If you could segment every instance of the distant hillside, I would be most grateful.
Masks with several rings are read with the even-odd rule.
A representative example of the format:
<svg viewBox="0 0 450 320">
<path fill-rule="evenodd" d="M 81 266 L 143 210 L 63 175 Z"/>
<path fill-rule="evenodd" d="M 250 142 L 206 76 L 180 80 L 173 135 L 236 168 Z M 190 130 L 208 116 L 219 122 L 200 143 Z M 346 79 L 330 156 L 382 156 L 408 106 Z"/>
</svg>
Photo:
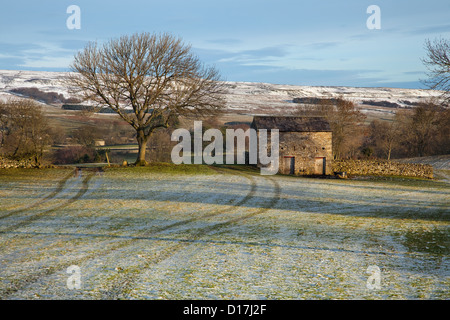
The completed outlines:
<svg viewBox="0 0 450 320">
<path fill-rule="evenodd" d="M 65 98 L 63 94 L 51 91 L 47 92 L 43 91 L 36 87 L 21 87 L 19 88 L 14 88 L 8 91 L 15 95 L 21 96 L 32 99 L 48 104 L 72 103 L 79 103 L 80 101 L 74 98 Z"/>
<path fill-rule="evenodd" d="M 305 103 L 321 98 L 334 98 L 342 96 L 355 102 L 362 111 L 376 117 L 383 117 L 391 115 L 399 108 L 410 108 L 415 106 L 420 100 L 440 95 L 439 91 L 416 89 L 386 88 L 371 88 L 308 86 L 284 85 L 248 82 L 226 82 L 227 93 L 226 98 L 229 112 L 235 114 L 289 114 L 299 105 L 295 102 Z M 57 72 L 22 71 L 0 70 L 0 100 L 16 95 L 28 96 L 49 104 L 57 106 L 67 103 L 72 103 L 76 101 L 71 97 L 61 81 L 65 73 Z M 29 94 L 34 92 L 35 95 Z"/>
</svg>

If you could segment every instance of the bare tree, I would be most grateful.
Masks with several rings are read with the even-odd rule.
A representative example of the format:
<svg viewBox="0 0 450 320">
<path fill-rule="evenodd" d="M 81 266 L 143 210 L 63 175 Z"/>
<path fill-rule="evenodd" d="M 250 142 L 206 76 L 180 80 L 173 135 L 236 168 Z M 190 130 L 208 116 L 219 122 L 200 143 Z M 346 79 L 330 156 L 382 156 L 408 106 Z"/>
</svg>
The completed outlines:
<svg viewBox="0 0 450 320">
<path fill-rule="evenodd" d="M 391 158 L 392 152 L 399 140 L 400 130 L 399 121 L 397 116 L 391 121 L 384 121 L 376 119 L 372 121 L 369 127 L 369 134 L 370 144 L 376 148 L 376 153 L 385 156 L 389 161 Z"/>
<path fill-rule="evenodd" d="M 146 164 L 145 155 L 147 142 L 156 129 L 169 127 L 176 118 L 181 115 L 195 116 L 218 113 L 225 105 L 222 95 L 224 88 L 216 69 L 204 66 L 192 52 L 190 46 L 184 44 L 182 40 L 168 34 L 153 35 L 148 33 L 141 33 L 114 39 L 102 45 L 95 43 L 89 43 L 82 51 L 77 54 L 71 67 L 72 71 L 68 79 L 69 85 L 86 101 L 92 102 L 99 106 L 109 107 L 134 128 L 139 148 L 136 165 Z M 131 108 L 134 112 L 125 112 Z"/>
<path fill-rule="evenodd" d="M 295 115 L 306 116 L 320 116 L 326 118 L 330 125 L 332 131 L 333 147 L 333 151 L 334 157 L 338 159 L 344 156 L 352 156 L 362 143 L 363 136 L 361 123 L 365 119 L 365 115 L 360 112 L 352 101 L 339 97 L 337 98 L 332 98 L 320 99 L 314 104 L 300 105 L 294 113 Z"/>
<path fill-rule="evenodd" d="M 425 47 L 427 56 L 422 61 L 428 70 L 428 79 L 424 81 L 431 89 L 442 90 L 444 91 L 444 98 L 446 103 L 450 102 L 450 40 L 441 38 L 437 38 L 433 42 L 427 39 L 425 43 Z"/>
<path fill-rule="evenodd" d="M 346 151 L 354 151 L 362 144 L 362 134 L 363 128 L 361 125 L 366 116 L 360 112 L 352 101 L 341 98 L 338 98 L 335 105 L 328 117 L 333 134 L 333 152 L 336 158 L 338 159 L 342 157 Z"/>
<path fill-rule="evenodd" d="M 21 159 L 29 158 L 34 160 L 36 166 L 40 165 L 46 147 L 52 143 L 54 136 L 48 123 L 48 119 L 44 114 L 39 104 L 31 100 L 25 99 L 12 99 L 0 104 L 0 116 L 2 131 L 2 146 L 2 153 L 12 158 Z"/>
<path fill-rule="evenodd" d="M 1 149 L 2 151 L 5 146 L 5 142 L 7 137 L 10 133 L 11 129 L 10 122 L 11 122 L 9 113 L 10 113 L 6 103 L 2 102 L 0 102 L 0 136 L 1 134 L 0 143 L 0 151 Z"/>
<path fill-rule="evenodd" d="M 421 103 L 410 112 L 406 112 L 398 113 L 399 120 L 401 124 L 401 142 L 406 152 L 406 156 L 423 156 L 437 154 L 446 154 L 449 150 L 449 131 L 448 127 L 450 123 L 450 114 L 449 110 L 441 106 L 432 100 L 428 100 Z"/>
</svg>

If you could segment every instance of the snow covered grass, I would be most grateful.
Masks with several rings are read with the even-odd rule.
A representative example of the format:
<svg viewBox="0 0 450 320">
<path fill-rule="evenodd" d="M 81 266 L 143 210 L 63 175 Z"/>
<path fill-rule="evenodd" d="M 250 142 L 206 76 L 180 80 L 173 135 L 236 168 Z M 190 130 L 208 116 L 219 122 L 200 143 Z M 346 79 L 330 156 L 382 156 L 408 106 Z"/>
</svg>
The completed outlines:
<svg viewBox="0 0 450 320">
<path fill-rule="evenodd" d="M 449 236 L 449 185 L 445 182 L 391 178 L 368 180 L 346 180 L 302 178 L 285 176 L 261 176 L 249 170 L 230 170 L 225 168 L 161 166 L 157 167 L 108 169 L 102 175 L 85 170 L 81 179 L 70 176 L 69 170 L 20 170 L 0 173 L 0 299 L 315 299 L 450 299 Z M 70 265 L 79 265 L 81 272 L 81 288 L 70 290 L 66 284 L 70 275 L 65 272 Z M 367 288 L 369 276 L 368 267 L 375 265 L 381 269 L 381 289 Z"/>
</svg>

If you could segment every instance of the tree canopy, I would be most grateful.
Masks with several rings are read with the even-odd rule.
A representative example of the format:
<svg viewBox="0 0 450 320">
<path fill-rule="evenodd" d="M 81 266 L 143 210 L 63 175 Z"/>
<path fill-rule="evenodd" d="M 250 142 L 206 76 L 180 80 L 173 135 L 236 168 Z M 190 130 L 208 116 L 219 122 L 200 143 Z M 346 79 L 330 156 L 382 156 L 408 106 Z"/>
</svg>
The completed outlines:
<svg viewBox="0 0 450 320">
<path fill-rule="evenodd" d="M 126 35 L 109 41 L 101 45 L 95 42 L 91 42 L 75 56 L 74 61 L 71 67 L 72 72 L 68 79 L 69 86 L 84 100 L 101 107 L 109 107 L 136 130 L 136 136 L 139 147 L 139 151 L 136 164 L 146 163 L 145 158 L 146 145 L 151 135 L 156 129 L 169 127 L 180 115 L 201 116 L 218 113 L 225 105 L 222 94 L 223 86 L 218 72 L 214 67 L 205 67 L 191 51 L 191 47 L 183 43 L 181 39 L 168 34 L 137 33 L 130 36 Z M 134 112 L 124 112 L 131 108 Z"/>
</svg>

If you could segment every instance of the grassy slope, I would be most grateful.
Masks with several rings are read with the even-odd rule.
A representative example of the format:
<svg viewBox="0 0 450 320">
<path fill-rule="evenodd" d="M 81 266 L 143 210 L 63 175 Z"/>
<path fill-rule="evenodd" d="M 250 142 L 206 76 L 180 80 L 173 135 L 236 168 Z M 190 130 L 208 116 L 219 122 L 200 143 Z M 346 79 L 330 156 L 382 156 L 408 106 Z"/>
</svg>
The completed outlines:
<svg viewBox="0 0 450 320">
<path fill-rule="evenodd" d="M 66 203 L 78 196 L 84 181 L 71 178 L 71 169 L 22 169 L 0 170 L 0 216 L 27 206 L 28 210 L 1 220 L 1 226 L 12 232 L 1 235 L 4 268 L 0 272 L 0 298 L 3 289 L 16 286 L 21 288 L 12 297 L 33 298 L 41 296 L 52 299 L 57 297 L 100 298 L 106 292 L 124 298 L 284 298 L 447 298 L 449 222 L 448 217 L 449 184 L 428 180 L 393 178 L 378 178 L 371 180 L 345 180 L 300 178 L 288 176 L 262 177 L 254 168 L 243 166 L 217 166 L 153 164 L 147 167 L 108 168 L 102 176 L 94 176 L 89 183 L 89 190 L 78 201 Z M 81 265 L 83 272 L 84 290 L 70 291 L 64 290 L 65 267 L 71 264 Z M 377 265 L 381 267 L 383 289 L 378 292 L 365 290 L 367 265 Z M 32 204 L 58 189 L 64 179 L 68 180 L 61 193 L 35 208 Z M 157 228 L 164 228 L 172 224 L 178 226 L 161 233 L 150 233 Z"/>
</svg>

